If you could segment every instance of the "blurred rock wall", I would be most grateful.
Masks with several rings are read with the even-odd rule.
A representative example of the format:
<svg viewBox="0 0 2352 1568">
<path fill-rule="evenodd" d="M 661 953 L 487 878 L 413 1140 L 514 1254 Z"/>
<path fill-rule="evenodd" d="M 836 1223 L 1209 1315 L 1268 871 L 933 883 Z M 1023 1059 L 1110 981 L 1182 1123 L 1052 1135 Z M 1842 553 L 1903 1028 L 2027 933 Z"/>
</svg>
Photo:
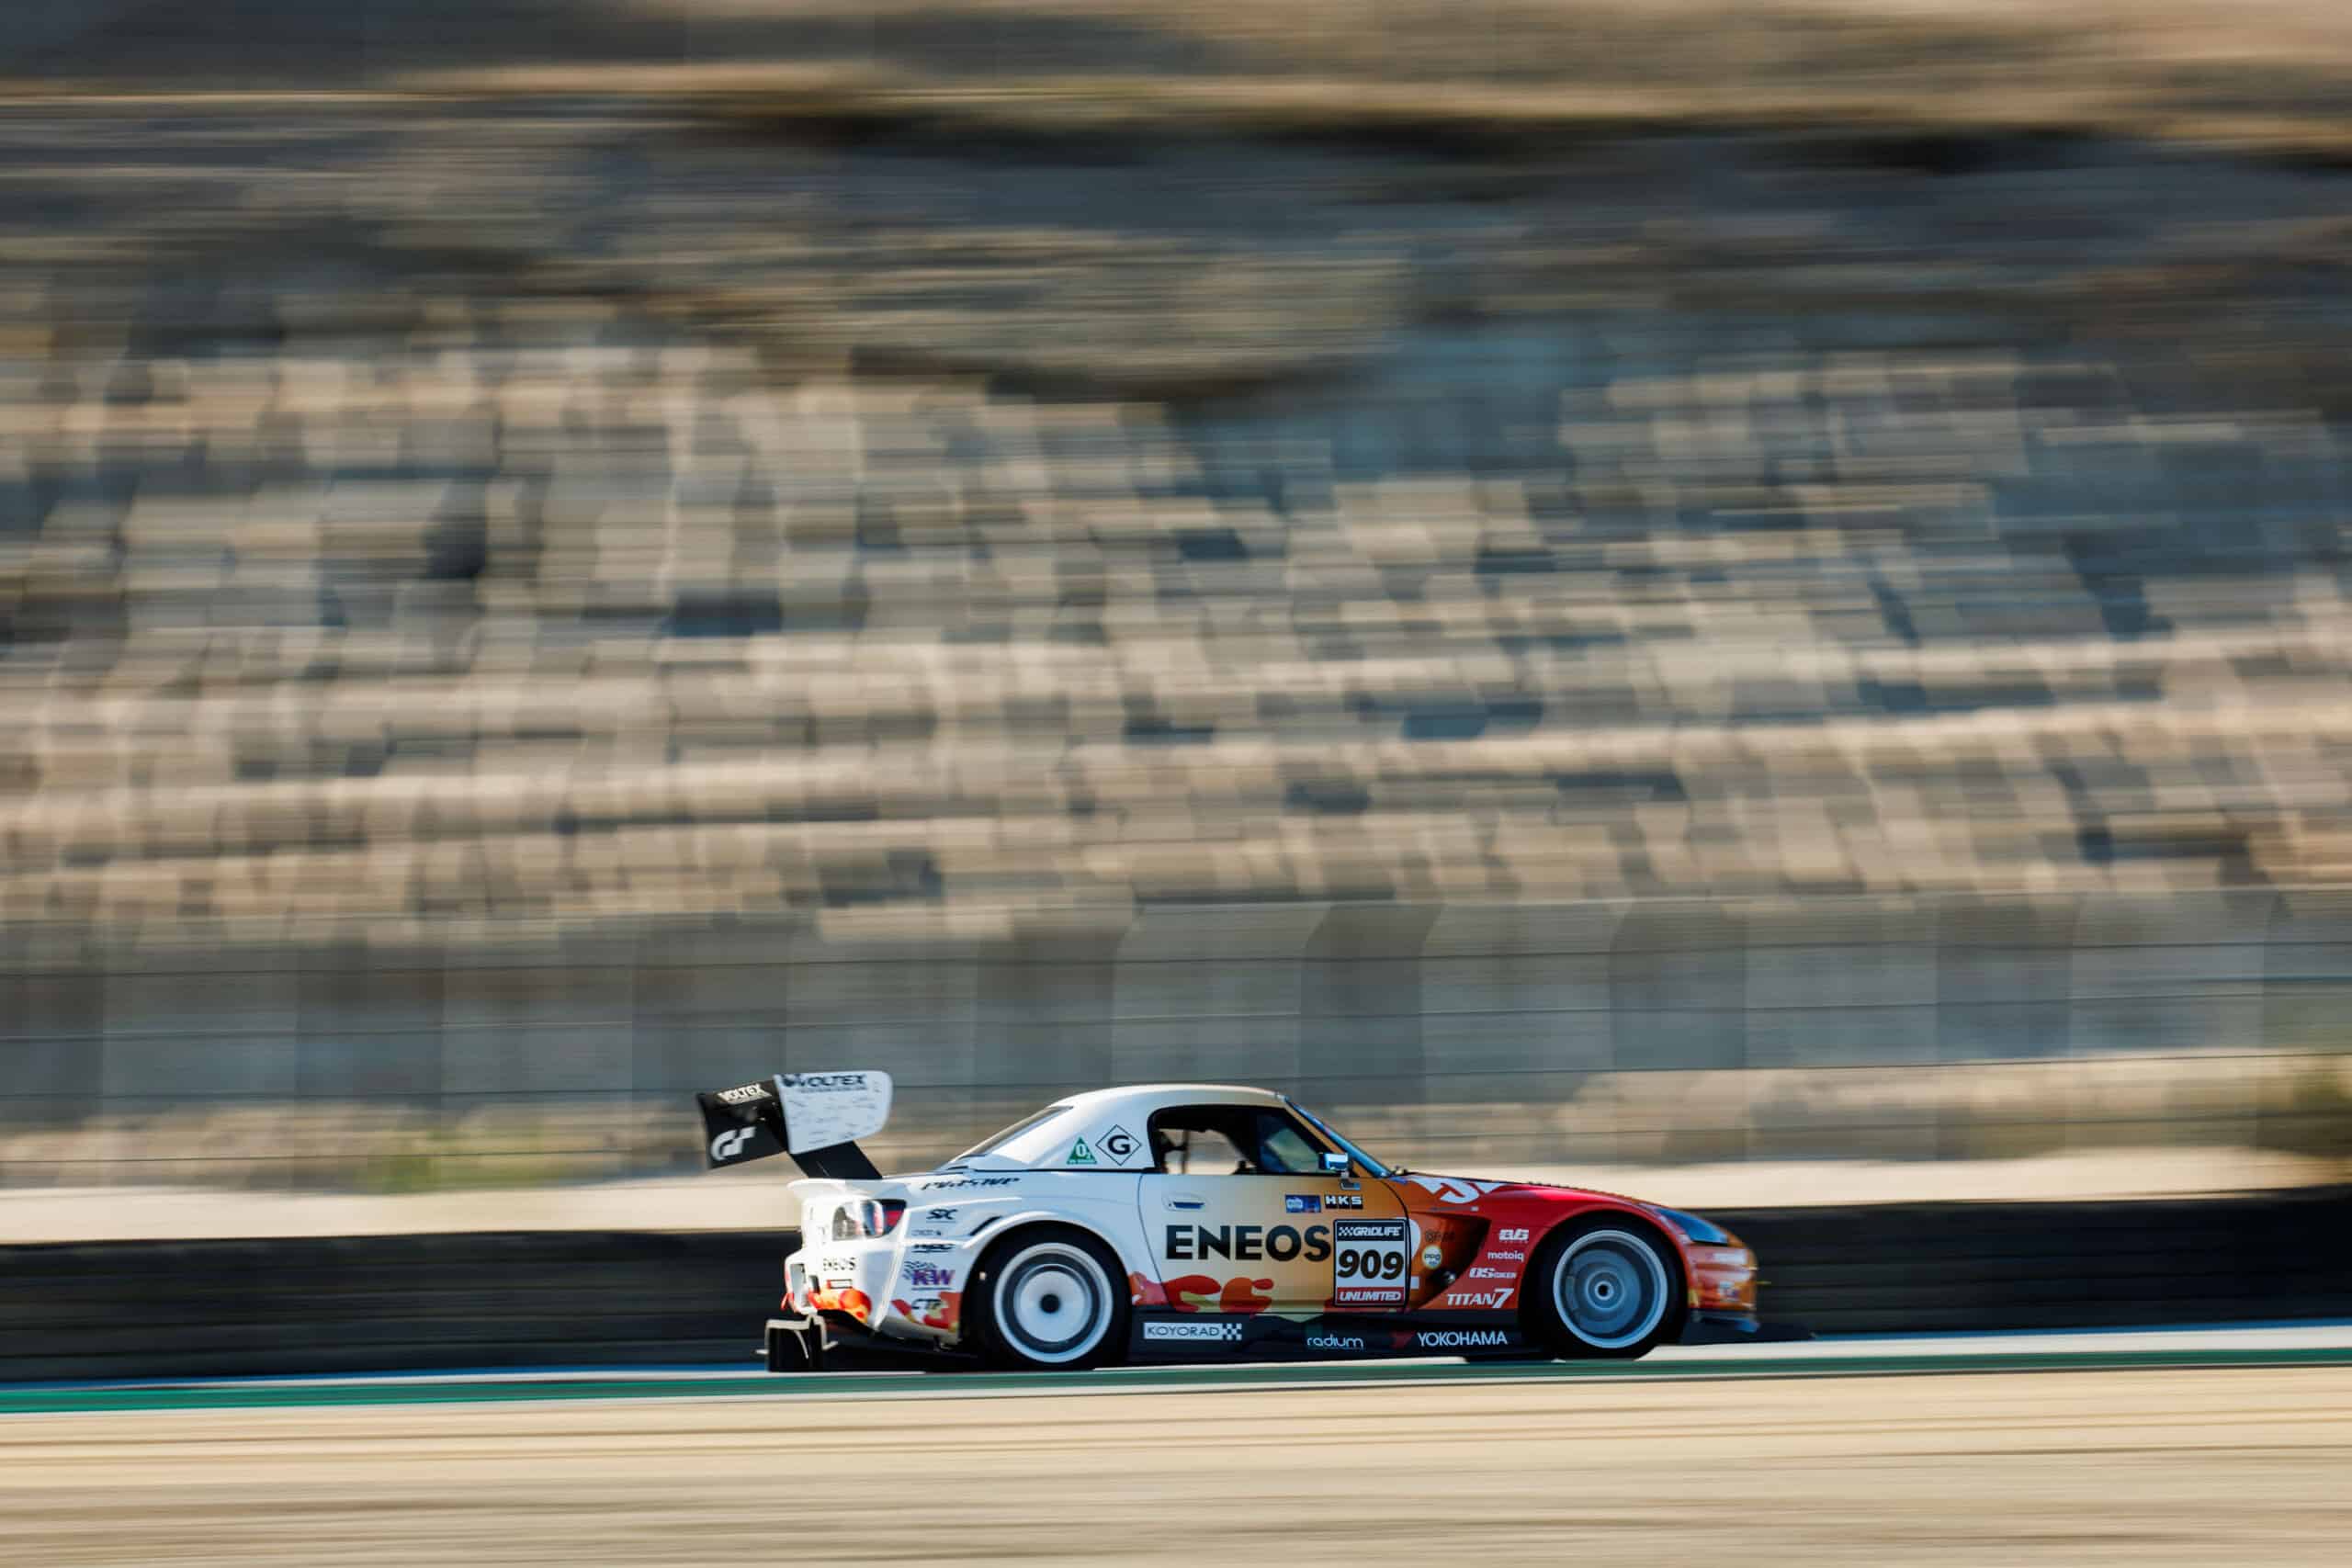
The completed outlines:
<svg viewBox="0 0 2352 1568">
<path fill-rule="evenodd" d="M 905 1156 L 936 1155 L 1063 1087 L 1168 1074 L 1266 1079 L 1367 1117 L 1414 1160 L 2004 1151 L 2064 1142 L 2301 1139 L 2332 1113 L 2350 881 L 2352 313 L 2335 7 L 2278 2 L 2233 19 L 2229 72 L 2184 70 L 2211 18 L 2154 6 L 1992 23 L 1626 7 L 1611 50 L 1555 7 L 1498 7 L 1466 33 L 1451 6 L 1308 7 L 1293 17 L 1137 1 L 1112 27 L 1017 2 L 815 17 L 797 5 L 239 1 L 234 6 L 27 7 L 8 43 L 0 235 L 0 1092 L 6 1179 L 512 1180 L 664 1168 L 686 1151 L 681 1095 L 779 1067 L 870 1062 L 906 1080 Z"/>
<path fill-rule="evenodd" d="M 1544 906 L 1285 904 L 1174 908 L 1012 940 L 858 938 L 763 922 L 640 940 L 116 954 L 70 966 L 21 966 L 5 979 L 5 1179 L 34 1183 L 492 1184 L 690 1169 L 699 1164 L 689 1095 L 781 1071 L 879 1066 L 898 1077 L 900 1108 L 876 1150 L 885 1160 L 928 1164 L 1063 1092 L 1124 1082 L 1188 1079 L 1269 1084 L 1330 1111 L 1377 1149 L 1427 1169 L 1786 1157 L 1964 1157 L 2189 1144 L 2259 1146 L 2339 1157 L 2352 1131 L 2340 1019 L 2352 988 L 2352 903 L 2330 897 L 2248 893 L 2168 899 L 1660 901 Z"/>
</svg>

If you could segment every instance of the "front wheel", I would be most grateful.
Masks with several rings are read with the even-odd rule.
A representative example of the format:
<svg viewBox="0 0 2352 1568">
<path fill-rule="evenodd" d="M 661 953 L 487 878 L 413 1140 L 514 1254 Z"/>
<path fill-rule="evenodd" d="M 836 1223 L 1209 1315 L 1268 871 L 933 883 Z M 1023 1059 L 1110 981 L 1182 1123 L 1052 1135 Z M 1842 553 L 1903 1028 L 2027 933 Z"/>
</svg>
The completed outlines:
<svg viewBox="0 0 2352 1568">
<path fill-rule="evenodd" d="M 1571 1227 L 1547 1239 L 1532 1269 L 1526 1299 L 1536 1334 L 1561 1358 L 1636 1359 L 1647 1353 L 1679 1325 L 1681 1316 L 1681 1270 L 1662 1239 L 1636 1221 L 1611 1215 Z"/>
<path fill-rule="evenodd" d="M 1098 1239 L 1069 1227 L 1055 1226 L 1024 1230 L 1001 1243 L 984 1261 L 973 1282 L 981 1312 L 976 1337 L 985 1357 L 995 1366 L 1019 1370 L 1066 1370 L 1097 1365 L 1123 1352 L 1129 1296 L 1116 1259 Z"/>
</svg>

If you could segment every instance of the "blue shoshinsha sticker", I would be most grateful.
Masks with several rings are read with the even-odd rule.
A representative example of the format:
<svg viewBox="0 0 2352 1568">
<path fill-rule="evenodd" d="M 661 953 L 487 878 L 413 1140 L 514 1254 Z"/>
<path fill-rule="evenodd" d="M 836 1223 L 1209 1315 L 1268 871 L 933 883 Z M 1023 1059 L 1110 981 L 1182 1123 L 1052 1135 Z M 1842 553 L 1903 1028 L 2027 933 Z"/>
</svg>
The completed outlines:
<svg viewBox="0 0 2352 1568">
<path fill-rule="evenodd" d="M 1321 1202 L 1318 1196 L 1310 1194 L 1287 1194 L 1285 1198 L 1285 1212 L 1292 1213 L 1308 1213 L 1321 1212 Z"/>
</svg>

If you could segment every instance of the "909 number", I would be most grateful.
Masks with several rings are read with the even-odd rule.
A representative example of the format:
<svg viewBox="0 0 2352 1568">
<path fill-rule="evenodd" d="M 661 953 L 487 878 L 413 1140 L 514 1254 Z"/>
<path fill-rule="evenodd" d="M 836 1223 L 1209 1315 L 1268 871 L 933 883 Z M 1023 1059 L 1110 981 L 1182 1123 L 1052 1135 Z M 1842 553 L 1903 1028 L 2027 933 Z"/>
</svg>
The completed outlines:
<svg viewBox="0 0 2352 1568">
<path fill-rule="evenodd" d="M 1374 1280 L 1401 1279 L 1406 1271 L 1408 1259 L 1404 1251 L 1393 1248 L 1342 1248 L 1334 1259 L 1338 1279 Z"/>
</svg>

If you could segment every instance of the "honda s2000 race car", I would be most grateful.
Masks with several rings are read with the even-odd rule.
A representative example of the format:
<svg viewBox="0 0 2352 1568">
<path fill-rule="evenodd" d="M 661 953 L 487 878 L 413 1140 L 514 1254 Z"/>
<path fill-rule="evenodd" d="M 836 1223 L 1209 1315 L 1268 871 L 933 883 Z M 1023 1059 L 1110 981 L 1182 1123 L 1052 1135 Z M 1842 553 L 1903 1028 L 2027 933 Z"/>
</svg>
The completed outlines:
<svg viewBox="0 0 2352 1568">
<path fill-rule="evenodd" d="M 713 1167 L 789 1152 L 809 1177 L 796 1183 L 802 1247 L 786 1259 L 786 1315 L 768 1324 L 770 1370 L 820 1366 L 844 1351 L 898 1350 L 948 1363 L 1050 1370 L 1147 1361 L 1316 1359 L 1386 1356 L 1639 1357 L 1661 1343 L 1805 1337 L 1758 1324 L 1756 1258 L 1738 1238 L 1696 1216 L 1627 1198 L 1550 1185 L 1424 1174 L 1384 1164 L 1286 1096 L 1256 1088 L 1164 1084 L 1081 1093 L 1050 1105 L 927 1173 L 882 1178 L 854 1143 L 885 1124 L 891 1093 L 887 1074 L 793 1074 L 698 1097 Z"/>
</svg>

